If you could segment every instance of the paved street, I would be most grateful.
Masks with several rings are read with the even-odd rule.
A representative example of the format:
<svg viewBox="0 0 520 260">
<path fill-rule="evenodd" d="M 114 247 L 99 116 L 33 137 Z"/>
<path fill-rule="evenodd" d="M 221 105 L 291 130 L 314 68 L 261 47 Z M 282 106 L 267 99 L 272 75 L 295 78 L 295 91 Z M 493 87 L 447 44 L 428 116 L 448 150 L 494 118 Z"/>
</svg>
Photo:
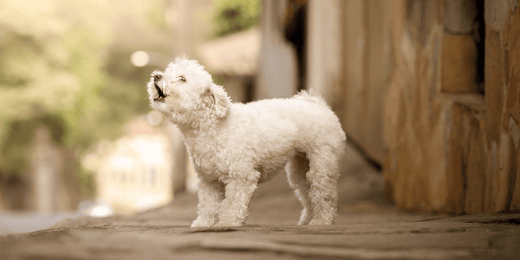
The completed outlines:
<svg viewBox="0 0 520 260">
<path fill-rule="evenodd" d="M 41 215 L 43 214 L 31 213 L 20 212 L 18 213 L 0 213 L 0 234 L 15 233 L 19 233 L 30 232 L 43 229 L 48 227 L 63 219 L 75 217 L 80 214 L 69 213 L 53 214 Z"/>
<path fill-rule="evenodd" d="M 240 228 L 209 228 L 191 229 L 187 226 L 194 215 L 191 207 L 177 209 L 179 214 L 174 214 L 175 207 L 158 210 L 130 218 L 116 218 L 98 220 L 82 219 L 62 223 L 53 228 L 22 235 L 3 236 L 0 240 L 0 254 L 7 259 L 297 259 L 302 258 L 321 259 L 513 259 L 520 256 L 520 215 L 491 216 L 487 215 L 456 217 L 432 217 L 401 214 L 394 212 L 386 215 L 360 214 L 346 210 L 342 212 L 337 225 L 321 227 L 304 227 L 291 225 L 289 219 L 296 220 L 296 213 L 287 214 L 287 220 L 280 223 L 263 224 L 260 219 Z"/>
<path fill-rule="evenodd" d="M 251 203 L 251 212 L 246 226 L 237 228 L 189 228 L 189 224 L 196 217 L 196 195 L 179 194 L 172 205 L 131 216 L 118 216 L 102 219 L 84 217 L 62 221 L 48 229 L 30 233 L 0 236 L 0 259 L 244 259 L 467 259 L 520 259 L 520 214 L 455 216 L 424 215 L 401 212 L 382 199 L 382 176 L 350 148 L 346 173 L 340 182 L 340 205 L 336 225 L 315 227 L 295 225 L 299 217 L 300 205 L 287 186 L 285 176 L 278 176 L 270 186 L 261 186 Z"/>
</svg>

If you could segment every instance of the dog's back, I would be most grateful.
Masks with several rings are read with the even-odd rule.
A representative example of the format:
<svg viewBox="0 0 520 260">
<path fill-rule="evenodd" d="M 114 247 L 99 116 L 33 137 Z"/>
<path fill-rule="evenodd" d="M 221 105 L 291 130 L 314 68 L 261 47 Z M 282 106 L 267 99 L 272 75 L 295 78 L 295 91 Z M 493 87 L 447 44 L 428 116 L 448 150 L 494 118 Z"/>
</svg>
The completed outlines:
<svg viewBox="0 0 520 260">
<path fill-rule="evenodd" d="M 328 105 L 324 99 L 320 96 L 315 94 L 314 91 L 307 91 L 303 90 L 291 98 L 315 103 L 328 107 Z"/>
</svg>

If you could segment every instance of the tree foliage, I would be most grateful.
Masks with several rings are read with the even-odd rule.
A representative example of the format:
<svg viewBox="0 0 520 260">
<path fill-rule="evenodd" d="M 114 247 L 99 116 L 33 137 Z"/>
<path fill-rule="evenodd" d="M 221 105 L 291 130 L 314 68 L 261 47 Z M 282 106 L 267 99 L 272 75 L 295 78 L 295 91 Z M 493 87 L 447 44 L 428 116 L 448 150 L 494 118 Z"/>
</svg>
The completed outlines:
<svg viewBox="0 0 520 260">
<path fill-rule="evenodd" d="M 123 58 L 113 56 L 110 50 L 117 39 L 118 28 L 114 28 L 117 19 L 128 19 L 134 26 L 151 33 L 164 29 L 164 25 L 155 15 L 163 9 L 160 1 L 104 0 L 83 1 L 79 0 L 60 1 L 46 0 L 28 0 L 18 1 L 0 0 L 0 74 L 0 174 L 13 174 L 22 173 L 28 163 L 29 147 L 37 126 L 43 124 L 50 129 L 57 143 L 80 150 L 103 138 L 118 136 L 122 123 L 131 117 L 148 110 L 143 78 L 128 78 L 129 70 L 111 74 L 106 68 L 107 63 L 121 63 L 128 68 L 130 47 Z"/>
<path fill-rule="evenodd" d="M 256 25 L 257 24 L 261 14 L 261 0 L 214 0 L 214 16 L 216 36 L 223 36 L 232 33 L 247 29 Z"/>
</svg>

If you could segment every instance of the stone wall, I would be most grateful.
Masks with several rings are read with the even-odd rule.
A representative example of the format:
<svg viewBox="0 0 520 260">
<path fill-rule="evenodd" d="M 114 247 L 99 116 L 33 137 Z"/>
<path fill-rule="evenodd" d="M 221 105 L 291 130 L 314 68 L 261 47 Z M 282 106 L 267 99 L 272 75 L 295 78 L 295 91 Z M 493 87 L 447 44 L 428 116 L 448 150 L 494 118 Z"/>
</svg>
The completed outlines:
<svg viewBox="0 0 520 260">
<path fill-rule="evenodd" d="M 517 0 L 392 0 L 312 0 L 307 2 L 306 75 L 306 88 L 314 88 L 326 99 L 338 116 L 350 141 L 359 145 L 369 157 L 383 166 L 386 196 L 402 209 L 420 212 L 469 213 L 519 211 L 520 207 L 520 63 L 520 12 Z M 263 55 L 262 61 L 278 62 L 281 58 Z M 275 73 L 266 73 L 267 77 L 277 78 Z"/>
<path fill-rule="evenodd" d="M 384 105 L 384 136 L 385 156 L 384 169 L 387 197 L 404 209 L 423 212 L 473 213 L 515 211 L 520 209 L 520 176 L 520 168 L 516 165 L 520 160 L 519 144 L 520 108 L 519 98 L 520 70 L 518 38 L 515 34 L 520 30 L 520 11 L 516 7 L 518 1 L 485 1 L 485 7 L 479 9 L 476 1 L 465 0 L 449 1 L 393 1 L 393 51 L 395 59 L 394 70 Z M 485 10 L 485 24 L 478 24 L 478 14 Z M 478 62 L 480 55 L 484 55 L 484 64 Z M 479 66 L 483 66 L 483 75 L 479 74 Z M 484 40 L 486 48 L 479 48 Z M 482 29 L 485 25 L 485 37 Z M 478 81 L 483 76 L 484 82 Z"/>
<path fill-rule="evenodd" d="M 490 158 L 498 158 L 498 162 L 494 162 L 494 168 L 486 167 L 486 176 L 491 182 L 496 184 L 486 188 L 485 193 L 490 194 L 485 201 L 485 211 L 503 211 L 507 210 L 516 211 L 520 210 L 520 168 L 518 164 L 520 160 L 520 122 L 520 48 L 519 44 L 520 38 L 520 10 L 518 6 L 518 1 L 495 1 L 487 0 L 485 8 L 486 32 L 486 56 L 485 73 L 486 109 L 487 113 L 486 120 L 486 130 L 487 146 L 497 147 L 495 154 L 488 155 L 488 163 Z"/>
</svg>

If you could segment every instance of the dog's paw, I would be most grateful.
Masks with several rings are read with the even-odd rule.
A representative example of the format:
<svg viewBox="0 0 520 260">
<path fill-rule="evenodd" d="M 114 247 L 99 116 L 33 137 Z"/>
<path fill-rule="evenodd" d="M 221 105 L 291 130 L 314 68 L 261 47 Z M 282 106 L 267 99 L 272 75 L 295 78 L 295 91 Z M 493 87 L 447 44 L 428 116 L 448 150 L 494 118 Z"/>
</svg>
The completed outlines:
<svg viewBox="0 0 520 260">
<path fill-rule="evenodd" d="M 332 223 L 332 221 L 320 220 L 315 219 L 311 220 L 308 224 L 309 225 L 331 225 Z"/>
<path fill-rule="evenodd" d="M 196 220 L 192 222 L 191 228 L 202 227 L 212 227 L 214 225 L 214 221 L 207 221 L 196 219 Z"/>
<path fill-rule="evenodd" d="M 312 215 L 305 207 L 302 211 L 300 219 L 298 223 L 298 225 L 308 225 L 312 218 Z"/>
</svg>

